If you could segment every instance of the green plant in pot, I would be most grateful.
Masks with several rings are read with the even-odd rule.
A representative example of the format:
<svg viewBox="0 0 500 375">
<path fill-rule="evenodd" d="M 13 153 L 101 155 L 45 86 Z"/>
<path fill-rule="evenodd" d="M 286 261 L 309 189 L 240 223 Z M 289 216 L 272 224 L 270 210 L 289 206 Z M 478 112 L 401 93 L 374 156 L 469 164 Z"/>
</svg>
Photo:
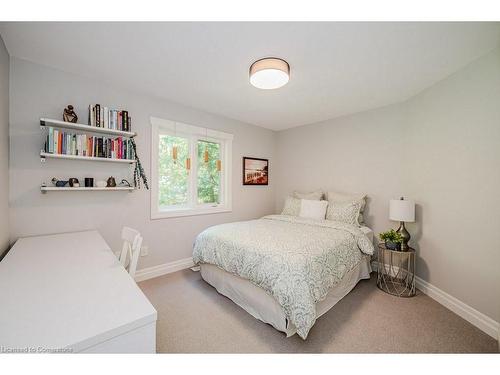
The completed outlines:
<svg viewBox="0 0 500 375">
<path fill-rule="evenodd" d="M 380 240 L 384 242 L 387 249 L 394 250 L 400 250 L 401 248 L 401 244 L 403 241 L 403 236 L 399 233 L 394 230 L 395 229 L 390 229 L 390 230 L 379 234 L 379 236 Z"/>
</svg>

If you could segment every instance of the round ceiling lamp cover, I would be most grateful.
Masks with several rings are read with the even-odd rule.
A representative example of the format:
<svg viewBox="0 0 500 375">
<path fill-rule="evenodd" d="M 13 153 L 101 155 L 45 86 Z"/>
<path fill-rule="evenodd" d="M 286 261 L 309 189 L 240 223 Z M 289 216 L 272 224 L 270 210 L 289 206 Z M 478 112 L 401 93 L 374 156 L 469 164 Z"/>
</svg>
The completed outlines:
<svg viewBox="0 0 500 375">
<path fill-rule="evenodd" d="M 288 83 L 290 75 L 290 66 L 285 60 L 278 58 L 264 58 L 255 62 L 251 65 L 249 74 L 250 76 L 250 83 L 254 86 L 260 89 L 276 89 L 281 87 Z"/>
</svg>

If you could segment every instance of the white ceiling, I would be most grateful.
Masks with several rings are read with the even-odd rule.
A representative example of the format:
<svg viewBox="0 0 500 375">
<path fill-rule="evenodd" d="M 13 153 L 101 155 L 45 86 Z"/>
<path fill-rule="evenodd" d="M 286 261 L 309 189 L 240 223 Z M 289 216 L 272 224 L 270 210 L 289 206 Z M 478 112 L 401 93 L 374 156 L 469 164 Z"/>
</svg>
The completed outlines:
<svg viewBox="0 0 500 375">
<path fill-rule="evenodd" d="M 500 44 L 500 23 L 272 23 L 0 23 L 0 32 L 11 55 L 20 58 L 85 76 L 92 77 L 189 106 L 275 130 L 280 130 L 366 110 L 405 100 L 454 72 Z M 291 78 L 289 84 L 277 90 L 259 90 L 249 84 L 248 69 L 253 61 L 269 55 L 286 59 L 291 67 Z"/>
</svg>

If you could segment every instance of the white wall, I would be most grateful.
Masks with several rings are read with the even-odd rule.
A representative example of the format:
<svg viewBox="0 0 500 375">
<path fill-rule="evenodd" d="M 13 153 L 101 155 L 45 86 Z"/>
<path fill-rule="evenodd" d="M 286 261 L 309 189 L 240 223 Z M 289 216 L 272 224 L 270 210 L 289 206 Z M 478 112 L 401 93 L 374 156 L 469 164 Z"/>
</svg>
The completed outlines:
<svg viewBox="0 0 500 375">
<path fill-rule="evenodd" d="M 9 93 L 9 55 L 0 36 L 0 259 L 9 245 L 9 156 Z"/>
<path fill-rule="evenodd" d="M 423 92 L 408 103 L 408 127 L 405 163 L 409 176 L 408 192 L 420 205 L 418 223 L 412 227 L 419 250 L 418 272 L 421 277 L 469 305 L 500 322 L 500 48 Z"/>
<path fill-rule="evenodd" d="M 141 259 L 141 268 L 189 257 L 195 236 L 206 227 L 220 223 L 257 217 L 280 209 L 284 198 L 290 191 L 316 189 L 366 192 L 369 197 L 366 221 L 376 233 L 398 224 L 388 221 L 388 200 L 403 195 L 417 202 L 417 222 L 407 226 L 412 234 L 412 245 L 418 249 L 418 275 L 424 279 L 499 322 L 500 258 L 500 167 L 500 53 L 498 49 L 406 102 L 346 117 L 276 133 L 94 81 L 17 59 L 11 59 L 10 116 L 10 220 L 12 241 L 20 236 L 96 228 L 114 248 L 119 248 L 119 229 L 125 224 L 143 231 L 146 245 L 150 246 L 150 256 Z M 44 165 L 40 164 L 38 153 L 44 141 L 38 125 L 39 116 L 60 117 L 62 109 L 68 103 L 75 105 L 78 114 L 86 120 L 86 104 L 95 102 L 128 109 L 132 115 L 140 154 L 148 175 L 150 163 L 150 115 L 235 133 L 233 156 L 233 213 L 150 221 L 149 216 L 149 192 L 119 193 L 57 193 L 42 195 L 38 185 L 54 176 L 63 178 L 92 176 L 97 178 L 131 176 L 128 167 L 96 163 L 50 160 Z M 271 158 L 270 187 L 242 187 L 241 182 L 241 159 L 243 155 Z"/>
<path fill-rule="evenodd" d="M 388 200 L 403 195 L 417 202 L 417 223 L 407 225 L 412 235 L 411 244 L 418 249 L 417 273 L 420 277 L 494 319 L 500 322 L 500 308 L 498 294 L 500 287 L 500 138 L 500 48 L 421 93 L 407 102 L 342 118 L 279 132 L 277 138 L 278 165 L 274 167 L 279 173 L 276 188 L 276 210 L 281 209 L 284 197 L 293 190 L 334 189 L 341 191 L 367 193 L 369 197 L 367 222 L 376 233 L 398 225 L 388 220 Z"/>
<path fill-rule="evenodd" d="M 277 188 L 276 210 L 281 210 L 285 197 L 294 190 L 305 191 L 320 189 L 324 191 L 333 190 L 349 192 L 362 192 L 368 194 L 368 203 L 365 214 L 365 221 L 376 233 L 390 225 L 387 216 L 388 199 L 406 192 L 401 188 L 403 176 L 400 169 L 396 168 L 403 148 L 400 141 L 403 136 L 404 129 L 401 125 L 405 118 L 405 109 L 399 106 L 391 106 L 338 119 L 279 132 L 277 138 L 278 155 L 277 160 Z"/>
<path fill-rule="evenodd" d="M 98 229 L 112 247 L 117 249 L 121 246 L 119 239 L 121 227 L 127 225 L 140 230 L 145 238 L 144 244 L 150 247 L 150 255 L 140 259 L 139 269 L 190 257 L 195 236 L 206 227 L 220 223 L 259 217 L 274 212 L 273 172 L 275 141 L 275 133 L 261 128 L 128 91 L 86 78 L 69 74 L 25 61 L 13 58 L 11 62 L 10 141 L 11 168 L 10 173 L 10 201 L 11 241 L 21 236 L 92 229 Z M 233 149 L 233 211 L 229 213 L 157 220 L 150 220 L 150 192 L 144 190 L 131 193 L 123 192 L 61 192 L 40 194 L 40 185 L 42 181 L 50 182 L 51 177 L 63 178 L 74 177 L 81 179 L 85 177 L 106 178 L 111 175 L 131 179 L 131 167 L 109 163 L 100 163 L 48 159 L 44 165 L 40 163 L 39 152 L 43 145 L 44 136 L 39 127 L 39 117 L 60 118 L 64 105 L 73 104 L 81 120 L 87 122 L 87 106 L 91 103 L 98 103 L 111 107 L 127 109 L 132 117 L 133 130 L 139 134 L 136 139 L 141 160 L 150 177 L 150 115 L 219 130 L 234 134 Z M 270 159 L 270 183 L 269 187 L 242 186 L 242 156 L 252 156 Z"/>
</svg>

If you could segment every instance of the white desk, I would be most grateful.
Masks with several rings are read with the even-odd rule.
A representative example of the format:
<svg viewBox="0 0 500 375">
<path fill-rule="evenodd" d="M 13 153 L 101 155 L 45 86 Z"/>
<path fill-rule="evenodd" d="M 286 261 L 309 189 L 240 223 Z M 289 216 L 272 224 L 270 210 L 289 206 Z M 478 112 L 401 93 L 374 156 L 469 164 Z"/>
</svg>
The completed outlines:
<svg viewBox="0 0 500 375">
<path fill-rule="evenodd" d="M 71 352 L 108 352 L 151 353 L 156 351 L 156 328 L 157 312 L 119 262 L 98 231 L 81 232 L 23 238 L 19 239 L 0 264 L 0 352 L 15 348 L 40 352 L 47 349 L 65 349 Z"/>
</svg>

